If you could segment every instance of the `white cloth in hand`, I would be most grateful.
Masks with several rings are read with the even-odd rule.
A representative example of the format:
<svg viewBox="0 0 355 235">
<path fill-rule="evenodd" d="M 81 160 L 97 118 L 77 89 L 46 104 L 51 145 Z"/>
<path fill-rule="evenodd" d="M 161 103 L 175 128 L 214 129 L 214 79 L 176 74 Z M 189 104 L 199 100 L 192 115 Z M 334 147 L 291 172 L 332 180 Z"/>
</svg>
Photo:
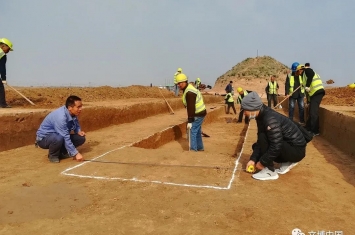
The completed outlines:
<svg viewBox="0 0 355 235">
<path fill-rule="evenodd" d="M 188 123 L 187 125 L 187 129 L 191 129 L 192 127 L 192 123 Z"/>
<path fill-rule="evenodd" d="M 310 88 L 309 87 L 305 87 L 305 91 L 309 93 L 310 92 Z"/>
</svg>

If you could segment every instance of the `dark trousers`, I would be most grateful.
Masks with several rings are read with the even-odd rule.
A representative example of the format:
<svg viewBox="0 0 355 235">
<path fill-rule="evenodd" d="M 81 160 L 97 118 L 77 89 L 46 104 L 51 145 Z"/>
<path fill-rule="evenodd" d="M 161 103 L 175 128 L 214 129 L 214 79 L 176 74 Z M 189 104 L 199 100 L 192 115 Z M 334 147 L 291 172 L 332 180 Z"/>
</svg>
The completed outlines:
<svg viewBox="0 0 355 235">
<path fill-rule="evenodd" d="M 289 162 L 298 162 L 302 160 L 305 157 L 306 147 L 303 147 L 293 146 L 288 143 L 289 142 L 283 141 L 282 146 L 280 153 L 280 155 L 276 157 L 273 161 L 278 163 Z M 266 134 L 264 133 L 260 133 L 259 132 L 257 141 L 260 148 L 260 157 L 266 153 L 269 148 L 269 141 Z M 273 162 L 269 162 L 271 163 L 267 166 L 270 170 L 274 170 L 274 166 Z"/>
<path fill-rule="evenodd" d="M 324 95 L 326 95 L 323 93 L 319 93 L 310 97 L 309 112 L 309 113 L 306 125 L 306 129 L 314 133 L 319 133 L 319 110 L 320 104 Z"/>
<path fill-rule="evenodd" d="M 244 114 L 244 110 L 241 108 L 239 115 L 238 122 L 242 122 L 243 116 Z M 245 123 L 248 124 L 249 122 L 249 117 L 245 117 Z"/>
<path fill-rule="evenodd" d="M 277 100 L 277 94 L 267 94 L 268 106 L 269 107 L 271 107 L 271 101 L 273 100 L 274 107 L 276 106 L 278 101 Z"/>
<path fill-rule="evenodd" d="M 5 97 L 5 89 L 3 84 L 0 79 L 0 106 L 7 106 L 6 100 Z"/>
<path fill-rule="evenodd" d="M 64 138 L 60 135 L 57 133 L 51 133 L 44 138 L 40 141 L 37 142 L 38 146 L 43 149 L 49 149 L 49 153 L 48 157 L 51 158 L 59 158 L 60 154 L 64 154 L 68 153 L 64 145 Z M 72 142 L 75 147 L 77 147 L 85 143 L 85 136 L 81 136 L 77 134 L 71 134 L 70 137 Z"/>
<path fill-rule="evenodd" d="M 229 114 L 230 112 L 230 111 L 231 106 L 234 112 L 234 114 L 236 114 L 236 110 L 235 107 L 234 102 L 227 102 L 228 107 L 227 108 L 226 113 Z"/>
</svg>

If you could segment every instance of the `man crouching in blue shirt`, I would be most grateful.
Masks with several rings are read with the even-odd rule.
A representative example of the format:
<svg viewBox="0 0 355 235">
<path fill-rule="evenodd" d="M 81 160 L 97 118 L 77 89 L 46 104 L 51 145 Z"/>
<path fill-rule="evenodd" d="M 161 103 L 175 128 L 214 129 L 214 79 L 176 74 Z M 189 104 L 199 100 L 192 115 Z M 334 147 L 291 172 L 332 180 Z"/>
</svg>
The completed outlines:
<svg viewBox="0 0 355 235">
<path fill-rule="evenodd" d="M 45 117 L 36 134 L 36 145 L 43 149 L 49 149 L 48 157 L 50 162 L 57 163 L 62 159 L 72 157 L 78 161 L 84 161 L 83 157 L 76 148 L 85 143 L 85 132 L 82 131 L 77 118 L 80 114 L 82 110 L 82 102 L 80 98 L 76 96 L 69 96 L 66 101 L 65 105 L 53 111 Z"/>
</svg>

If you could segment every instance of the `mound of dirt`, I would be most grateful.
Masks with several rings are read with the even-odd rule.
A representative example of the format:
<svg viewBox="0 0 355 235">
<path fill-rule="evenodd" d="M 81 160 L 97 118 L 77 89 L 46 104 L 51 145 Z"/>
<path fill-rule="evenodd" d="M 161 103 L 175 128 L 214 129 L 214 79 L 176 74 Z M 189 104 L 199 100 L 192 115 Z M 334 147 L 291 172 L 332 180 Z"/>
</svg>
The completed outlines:
<svg viewBox="0 0 355 235">
<path fill-rule="evenodd" d="M 341 87 L 337 88 L 332 88 L 326 89 L 326 94 L 323 99 L 321 103 L 322 104 L 328 105 L 343 106 L 354 106 L 355 104 L 355 89 L 353 89 L 346 87 Z"/>
<path fill-rule="evenodd" d="M 260 96 L 260 94 L 264 93 L 264 90 L 271 76 L 271 75 L 275 75 L 280 87 L 279 94 L 284 94 L 284 84 L 287 75 L 290 71 L 288 67 L 269 56 L 261 56 L 263 57 L 248 58 L 234 66 L 231 70 L 229 70 L 224 74 L 218 77 L 213 88 L 213 91 L 218 92 L 223 92 L 226 85 L 231 81 L 233 81 L 234 88 L 241 87 L 244 89 L 258 92 Z"/>
<path fill-rule="evenodd" d="M 264 57 L 248 58 L 234 66 L 233 68 L 222 75 L 216 80 L 216 86 L 220 83 L 225 84 L 229 83 L 229 81 L 237 81 L 241 79 L 251 80 L 252 79 L 269 79 L 271 75 L 275 75 L 278 81 L 284 81 L 287 73 L 289 73 L 289 68 L 285 65 L 279 62 L 273 58 L 269 56 L 262 56 Z"/>
<path fill-rule="evenodd" d="M 6 94 L 6 99 L 9 105 L 16 107 L 46 108 L 53 108 L 58 107 L 64 104 L 67 97 L 71 95 L 75 95 L 78 96 L 86 102 L 107 101 L 134 98 L 163 98 L 162 93 L 165 98 L 170 98 L 175 97 L 173 93 L 165 89 L 161 89 L 157 87 L 135 86 L 116 88 L 108 86 L 104 86 L 100 87 L 49 87 L 39 88 L 35 87 L 15 88 L 37 105 L 35 106 L 31 105 L 19 95 L 12 90 L 7 89 Z M 160 90 L 162 94 L 159 91 Z"/>
</svg>

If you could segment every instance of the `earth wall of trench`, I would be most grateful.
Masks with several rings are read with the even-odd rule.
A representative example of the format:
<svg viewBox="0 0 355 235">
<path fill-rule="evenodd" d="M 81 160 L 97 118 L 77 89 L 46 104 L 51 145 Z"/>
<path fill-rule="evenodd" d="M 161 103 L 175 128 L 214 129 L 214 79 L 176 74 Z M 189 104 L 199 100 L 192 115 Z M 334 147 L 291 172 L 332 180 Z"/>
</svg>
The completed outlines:
<svg viewBox="0 0 355 235">
<path fill-rule="evenodd" d="M 320 136 L 330 142 L 331 144 L 345 153 L 349 154 L 353 158 L 355 158 L 355 147 L 354 143 L 355 135 L 355 117 L 349 114 L 346 107 L 329 107 L 326 105 L 319 108 L 319 114 Z M 286 115 L 288 115 L 288 111 L 289 107 L 288 100 L 287 100 L 281 105 Z M 294 120 L 297 121 L 299 116 L 298 107 L 296 102 L 294 112 Z M 305 120 L 307 120 L 308 114 L 308 108 L 305 108 Z"/>
<path fill-rule="evenodd" d="M 79 118 L 82 129 L 86 131 L 86 132 L 101 129 L 112 125 L 116 125 L 124 123 L 129 123 L 147 117 L 170 112 L 168 105 L 165 101 L 148 102 L 144 103 L 144 99 L 142 103 L 124 106 L 115 107 L 113 106 L 94 106 L 85 107 Z M 4 151 L 28 145 L 34 144 L 37 130 L 46 115 L 52 111 L 52 109 L 46 110 L 35 110 L 28 112 L 9 113 L 0 115 L 1 128 L 0 131 L 0 151 Z M 184 108 L 181 99 L 168 99 L 169 105 L 175 110 Z M 221 102 L 223 98 L 219 96 L 205 96 L 204 100 L 206 104 L 217 103 Z"/>
</svg>

